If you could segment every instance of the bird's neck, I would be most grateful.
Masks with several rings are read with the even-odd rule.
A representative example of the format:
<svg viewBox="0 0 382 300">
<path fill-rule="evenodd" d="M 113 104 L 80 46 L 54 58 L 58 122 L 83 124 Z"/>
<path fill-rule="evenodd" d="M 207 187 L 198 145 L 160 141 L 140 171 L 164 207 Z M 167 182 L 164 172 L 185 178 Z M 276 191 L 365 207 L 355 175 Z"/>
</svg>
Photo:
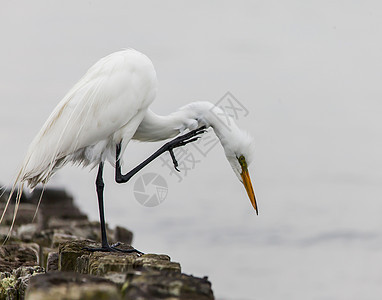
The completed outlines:
<svg viewBox="0 0 382 300">
<path fill-rule="evenodd" d="M 211 103 L 202 101 L 204 102 L 193 102 L 181 108 L 177 111 L 166 116 L 161 116 L 148 109 L 143 119 L 134 136 L 134 139 L 145 141 L 158 141 L 174 137 L 186 129 L 192 130 L 205 125 L 208 127 L 211 126 L 222 143 L 224 145 L 225 140 L 228 139 L 237 128 L 237 127 L 234 121 L 218 107 Z"/>
</svg>

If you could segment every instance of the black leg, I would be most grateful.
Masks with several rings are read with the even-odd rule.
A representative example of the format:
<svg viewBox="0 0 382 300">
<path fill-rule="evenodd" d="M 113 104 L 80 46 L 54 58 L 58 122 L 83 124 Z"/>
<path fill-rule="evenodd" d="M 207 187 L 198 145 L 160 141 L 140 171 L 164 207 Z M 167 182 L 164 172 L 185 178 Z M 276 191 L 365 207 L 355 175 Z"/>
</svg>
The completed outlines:
<svg viewBox="0 0 382 300">
<path fill-rule="evenodd" d="M 102 248 L 107 248 L 109 245 L 107 240 L 106 229 L 104 213 L 103 193 L 104 189 L 103 174 L 103 163 L 102 161 L 99 165 L 98 173 L 96 179 L 96 189 L 98 198 L 99 212 L 100 216 L 101 236 L 102 244 Z"/>
<path fill-rule="evenodd" d="M 191 131 L 184 135 L 178 137 L 172 140 L 165 144 L 160 148 L 157 151 L 144 161 L 129 172 L 124 175 L 121 173 L 120 158 L 121 147 L 121 143 L 117 144 L 116 149 L 116 168 L 115 179 L 117 183 L 125 183 L 131 179 L 136 173 L 142 169 L 152 161 L 168 150 L 170 154 L 175 168 L 178 172 L 178 164 L 176 160 L 175 156 L 172 149 L 183 146 L 191 142 L 193 142 L 200 138 L 200 134 L 206 132 L 206 128 L 207 127 L 203 126 L 195 130 Z"/>
<path fill-rule="evenodd" d="M 103 196 L 104 187 L 103 176 L 103 161 L 99 165 L 98 171 L 96 179 L 96 188 L 98 200 L 99 208 L 100 219 L 101 235 L 102 245 L 101 243 L 101 248 L 84 248 L 87 250 L 93 252 L 97 251 L 108 252 L 123 252 L 130 253 L 135 252 L 139 254 L 144 254 L 136 249 L 120 249 L 116 248 L 120 243 L 115 244 L 110 246 L 107 241 L 106 226 L 105 222 Z"/>
<path fill-rule="evenodd" d="M 117 183 L 125 183 L 135 175 L 140 170 L 156 158 L 165 152 L 169 151 L 175 168 L 178 172 L 178 164 L 172 149 L 174 149 L 195 141 L 201 137 L 199 135 L 205 132 L 206 127 L 205 126 L 178 137 L 165 144 L 148 158 L 125 175 L 121 173 L 120 159 L 121 147 L 121 143 L 116 145 L 116 169 L 115 178 Z M 104 184 L 102 176 L 103 170 L 103 162 L 100 162 L 96 182 L 96 187 L 98 199 L 100 216 L 102 247 L 100 248 L 84 248 L 89 251 L 97 251 L 110 252 L 114 251 L 132 253 L 130 252 L 135 252 L 139 254 L 144 254 L 136 249 L 120 249 L 116 248 L 120 243 L 115 244 L 110 246 L 107 241 L 106 228 L 104 214 L 103 196 Z"/>
</svg>

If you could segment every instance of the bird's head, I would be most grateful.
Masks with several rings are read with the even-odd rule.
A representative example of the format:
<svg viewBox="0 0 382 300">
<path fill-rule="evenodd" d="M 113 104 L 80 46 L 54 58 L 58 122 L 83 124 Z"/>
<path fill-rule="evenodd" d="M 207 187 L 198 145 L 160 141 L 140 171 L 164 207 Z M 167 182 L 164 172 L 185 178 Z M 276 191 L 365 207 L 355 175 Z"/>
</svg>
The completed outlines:
<svg viewBox="0 0 382 300">
<path fill-rule="evenodd" d="M 211 126 L 219 139 L 224 149 L 227 158 L 231 166 L 238 178 L 244 185 L 252 205 L 258 215 L 258 209 L 254 191 L 249 174 L 248 167 L 250 165 L 254 151 L 254 143 L 252 138 L 247 132 L 240 129 L 236 124 L 233 118 L 231 117 L 219 107 L 209 102 L 201 101 L 188 104 L 178 110 L 183 113 L 182 120 L 187 119 L 188 123 L 183 127 L 192 130 L 199 126 Z"/>
<path fill-rule="evenodd" d="M 254 191 L 249 174 L 248 167 L 251 163 L 254 150 L 254 145 L 253 140 L 249 134 L 235 126 L 231 128 L 230 132 L 225 134 L 224 136 L 219 136 L 226 155 L 227 159 L 238 178 L 243 184 L 245 188 L 252 205 L 256 211 L 256 214 L 258 214 L 258 209 L 255 195 Z"/>
</svg>

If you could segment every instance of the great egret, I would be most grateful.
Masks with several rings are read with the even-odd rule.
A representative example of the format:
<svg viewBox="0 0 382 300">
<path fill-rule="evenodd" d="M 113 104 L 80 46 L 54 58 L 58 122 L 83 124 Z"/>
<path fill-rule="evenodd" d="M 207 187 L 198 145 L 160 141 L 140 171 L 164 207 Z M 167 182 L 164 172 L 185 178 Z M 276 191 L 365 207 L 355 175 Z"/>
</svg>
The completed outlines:
<svg viewBox="0 0 382 300">
<path fill-rule="evenodd" d="M 110 54 L 96 62 L 59 103 L 30 145 L 23 163 L 19 171 L 0 222 L 3 217 L 9 201 L 17 186 L 15 218 L 24 184 L 33 189 L 39 183 L 45 185 L 54 173 L 69 162 L 84 166 L 98 167 L 96 186 L 100 216 L 102 247 L 88 250 L 101 251 L 122 251 L 108 244 L 105 227 L 103 200 L 104 183 L 102 178 L 104 163 L 107 159 L 116 169 L 115 178 L 118 183 L 124 183 L 150 162 L 163 153 L 169 151 L 176 169 L 177 163 L 173 149 L 194 141 L 200 137 L 206 127 L 212 127 L 223 147 L 227 158 L 238 178 L 244 185 L 254 209 L 258 214 L 256 201 L 248 171 L 248 166 L 252 156 L 252 140 L 247 133 L 239 129 L 231 117 L 219 118 L 222 113 L 221 109 L 208 102 L 193 102 L 166 116 L 160 116 L 151 111 L 149 106 L 155 98 L 157 87 L 156 73 L 150 58 L 132 48 Z M 172 138 L 186 130 L 190 131 L 168 142 L 141 164 L 125 175 L 121 173 L 120 158 L 131 138 L 141 141 L 157 141 Z"/>
</svg>

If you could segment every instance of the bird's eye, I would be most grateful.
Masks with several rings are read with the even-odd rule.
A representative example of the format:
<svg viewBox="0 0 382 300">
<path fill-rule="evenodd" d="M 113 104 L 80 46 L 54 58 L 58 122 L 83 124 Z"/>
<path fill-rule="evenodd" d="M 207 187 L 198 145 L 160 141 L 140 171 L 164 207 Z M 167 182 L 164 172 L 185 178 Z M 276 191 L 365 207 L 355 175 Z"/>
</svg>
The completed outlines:
<svg viewBox="0 0 382 300">
<path fill-rule="evenodd" d="M 242 154 L 238 159 L 239 162 L 242 167 L 246 168 L 247 166 L 247 164 L 244 156 Z"/>
</svg>

